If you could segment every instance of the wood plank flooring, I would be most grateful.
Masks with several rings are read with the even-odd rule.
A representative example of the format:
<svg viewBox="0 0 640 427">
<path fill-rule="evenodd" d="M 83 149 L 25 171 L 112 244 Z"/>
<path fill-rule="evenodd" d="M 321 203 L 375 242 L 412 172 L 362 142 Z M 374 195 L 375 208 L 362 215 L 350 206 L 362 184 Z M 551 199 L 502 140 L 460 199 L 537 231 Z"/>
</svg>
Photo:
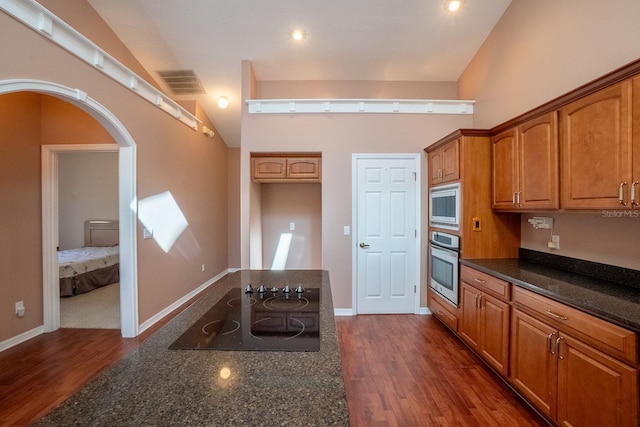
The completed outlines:
<svg viewBox="0 0 640 427">
<path fill-rule="evenodd" d="M 442 325 L 431 316 L 403 315 L 362 315 L 353 317 L 340 317 L 336 319 L 341 350 L 344 378 L 351 425 L 355 427 L 388 426 L 547 426 L 546 422 L 521 400 L 487 368 L 456 338 Z"/>
<path fill-rule="evenodd" d="M 542 426 L 547 425 L 489 371 L 450 333 L 431 316 L 401 315 L 369 315 L 336 318 L 339 335 L 350 421 L 353 426 L 519 426 Z M 118 330 L 76 329 L 63 329 L 43 335 L 0 353 L 0 426 L 23 426 L 32 424 L 109 366 L 119 360 L 163 324 L 159 324 L 138 338 L 122 339 Z"/>
</svg>

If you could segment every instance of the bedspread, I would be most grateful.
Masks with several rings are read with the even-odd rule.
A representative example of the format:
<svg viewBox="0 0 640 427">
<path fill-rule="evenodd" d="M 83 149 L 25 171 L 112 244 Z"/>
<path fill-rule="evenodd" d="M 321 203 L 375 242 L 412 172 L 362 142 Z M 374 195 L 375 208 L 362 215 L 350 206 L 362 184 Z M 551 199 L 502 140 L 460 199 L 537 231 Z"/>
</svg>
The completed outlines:
<svg viewBox="0 0 640 427">
<path fill-rule="evenodd" d="M 107 247 L 85 247 L 67 250 L 58 252 L 59 268 L 60 279 L 73 277 L 84 273 L 115 265 L 119 263 L 119 246 L 109 246 Z"/>
</svg>

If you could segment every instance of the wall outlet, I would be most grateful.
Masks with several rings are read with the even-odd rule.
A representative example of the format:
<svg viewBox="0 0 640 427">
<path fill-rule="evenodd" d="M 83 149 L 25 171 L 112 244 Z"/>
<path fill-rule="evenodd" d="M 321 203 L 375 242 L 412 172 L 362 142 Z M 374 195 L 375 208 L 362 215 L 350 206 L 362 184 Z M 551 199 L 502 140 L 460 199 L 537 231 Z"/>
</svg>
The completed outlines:
<svg viewBox="0 0 640 427">
<path fill-rule="evenodd" d="M 289 230 L 292 231 L 296 230 L 295 229 L 295 224 L 294 222 L 290 222 L 289 226 Z"/>
<path fill-rule="evenodd" d="M 559 249 L 560 247 L 560 239 L 559 235 L 552 235 L 551 237 L 551 241 L 548 242 L 548 247 L 554 249 Z"/>
<path fill-rule="evenodd" d="M 202 264 L 201 269 L 202 272 L 205 272 L 205 264 Z"/>
<path fill-rule="evenodd" d="M 347 236 L 350 235 L 350 226 L 344 226 L 343 229 L 343 235 Z"/>
<path fill-rule="evenodd" d="M 23 317 L 25 313 L 25 309 L 23 301 L 19 301 L 15 303 L 15 309 L 17 317 Z"/>
</svg>

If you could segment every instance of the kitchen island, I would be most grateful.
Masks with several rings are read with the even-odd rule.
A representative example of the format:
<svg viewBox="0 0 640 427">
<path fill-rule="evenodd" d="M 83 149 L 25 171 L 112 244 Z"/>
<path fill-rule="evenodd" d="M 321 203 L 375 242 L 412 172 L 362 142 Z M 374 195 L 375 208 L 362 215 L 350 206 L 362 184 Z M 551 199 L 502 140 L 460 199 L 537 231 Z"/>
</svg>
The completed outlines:
<svg viewBox="0 0 640 427">
<path fill-rule="evenodd" d="M 276 425 L 345 426 L 349 424 L 328 272 L 319 270 L 273 271 L 243 270 L 225 276 L 209 287 L 197 301 L 165 325 L 119 362 L 104 372 L 40 421 L 37 425 L 137 425 L 182 425 L 271 426 Z M 170 350 L 169 346 L 231 290 L 237 288 L 245 289 L 248 284 L 282 288 L 286 285 L 320 289 L 319 319 L 320 323 L 320 351 L 233 351 L 203 350 Z"/>
</svg>

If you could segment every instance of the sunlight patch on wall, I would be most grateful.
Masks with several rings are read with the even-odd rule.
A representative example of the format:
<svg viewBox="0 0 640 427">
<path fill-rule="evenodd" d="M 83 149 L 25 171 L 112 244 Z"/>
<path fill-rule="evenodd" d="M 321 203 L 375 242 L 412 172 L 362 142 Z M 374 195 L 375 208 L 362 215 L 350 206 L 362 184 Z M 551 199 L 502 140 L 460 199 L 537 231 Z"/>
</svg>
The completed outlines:
<svg viewBox="0 0 640 427">
<path fill-rule="evenodd" d="M 145 229 L 150 231 L 151 235 L 162 250 L 166 253 L 172 248 L 176 241 L 188 226 L 188 222 L 170 192 L 166 191 L 140 200 L 138 204 L 138 217 Z"/>
<path fill-rule="evenodd" d="M 272 264 L 271 270 L 284 270 L 287 262 L 290 246 L 292 238 L 292 233 L 282 233 L 279 240 Z"/>
</svg>

